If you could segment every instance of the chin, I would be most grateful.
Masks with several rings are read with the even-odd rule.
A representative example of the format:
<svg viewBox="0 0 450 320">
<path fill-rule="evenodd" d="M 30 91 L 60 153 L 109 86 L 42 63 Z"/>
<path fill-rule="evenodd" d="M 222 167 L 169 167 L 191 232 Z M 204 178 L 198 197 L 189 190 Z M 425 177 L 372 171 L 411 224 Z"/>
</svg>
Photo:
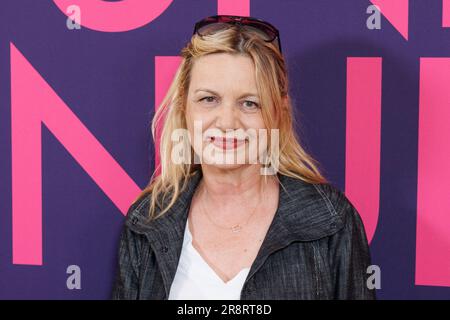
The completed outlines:
<svg viewBox="0 0 450 320">
<path fill-rule="evenodd" d="M 215 164 L 217 163 L 210 164 L 204 163 L 210 167 L 223 170 L 235 170 L 249 165 L 247 164 Z"/>
</svg>

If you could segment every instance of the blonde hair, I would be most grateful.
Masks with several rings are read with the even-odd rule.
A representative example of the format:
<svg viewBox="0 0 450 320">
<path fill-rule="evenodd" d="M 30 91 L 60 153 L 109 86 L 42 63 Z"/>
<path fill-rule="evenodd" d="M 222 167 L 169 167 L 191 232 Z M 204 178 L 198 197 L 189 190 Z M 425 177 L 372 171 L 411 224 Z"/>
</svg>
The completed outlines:
<svg viewBox="0 0 450 320">
<path fill-rule="evenodd" d="M 235 55 L 243 55 L 252 59 L 255 69 L 256 82 L 261 101 L 261 110 L 263 119 L 268 129 L 273 128 L 279 129 L 279 152 L 278 173 L 300 179 L 309 183 L 323 183 L 327 182 L 318 169 L 318 163 L 302 148 L 299 138 L 294 129 L 294 120 L 291 101 L 288 91 L 288 77 L 286 64 L 283 56 L 274 44 L 266 42 L 251 31 L 230 26 L 230 28 L 211 35 L 203 36 L 193 35 L 191 39 L 181 51 L 182 61 L 166 94 L 155 114 L 151 125 L 152 135 L 155 142 L 157 132 L 161 128 L 160 145 L 160 167 L 155 169 L 148 185 L 136 199 L 134 203 L 144 196 L 151 194 L 151 199 L 149 209 L 149 219 L 155 219 L 166 213 L 173 205 L 186 186 L 190 175 L 201 169 L 200 165 L 191 163 L 176 164 L 171 161 L 171 155 L 174 144 L 171 140 L 171 134 L 176 129 L 187 128 L 185 111 L 191 71 L 195 60 L 203 56 L 216 53 L 227 53 Z M 271 104 L 274 108 L 274 114 L 268 111 Z M 162 210 L 157 214 L 156 206 Z M 161 175 L 155 176 L 158 169 Z M 194 152 L 191 147 L 191 157 Z"/>
</svg>

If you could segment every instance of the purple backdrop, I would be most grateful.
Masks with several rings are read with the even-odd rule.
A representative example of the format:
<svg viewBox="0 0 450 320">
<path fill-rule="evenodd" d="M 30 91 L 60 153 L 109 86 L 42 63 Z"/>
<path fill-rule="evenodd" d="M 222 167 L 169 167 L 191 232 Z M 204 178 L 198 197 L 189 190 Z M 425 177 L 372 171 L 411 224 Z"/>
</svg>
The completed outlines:
<svg viewBox="0 0 450 320">
<path fill-rule="evenodd" d="M 154 166 L 154 149 L 148 129 L 153 114 L 155 97 L 155 56 L 176 56 L 191 35 L 194 22 L 203 17 L 219 13 L 217 1 L 193 0 L 173 1 L 164 12 L 150 23 L 126 32 L 102 32 L 83 27 L 79 30 L 68 30 L 65 16 L 52 1 L 20 0 L 2 0 L 0 7 L 0 298 L 77 299 L 101 299 L 109 297 L 115 268 L 118 236 L 124 217 L 120 211 L 47 128 L 42 125 L 42 265 L 13 264 L 11 125 L 11 65 L 10 42 L 15 46 L 141 189 L 145 186 Z M 347 57 L 383 57 L 380 178 L 380 203 L 377 229 L 371 242 L 373 262 L 381 267 L 381 287 L 377 296 L 382 299 L 450 299 L 450 286 L 415 285 L 416 248 L 419 82 L 419 57 L 450 57 L 450 30 L 442 27 L 442 1 L 412 1 L 409 5 L 409 37 L 408 42 L 386 18 L 381 17 L 381 30 L 370 30 L 366 27 L 368 0 L 324 1 L 288 1 L 252 0 L 249 15 L 270 21 L 280 30 L 283 49 L 289 65 L 291 91 L 302 127 L 302 136 L 307 148 L 321 163 L 329 180 L 344 190 L 345 181 L 346 115 L 346 75 Z M 81 290 L 69 290 L 66 285 L 68 265 L 78 265 L 81 269 Z"/>
</svg>

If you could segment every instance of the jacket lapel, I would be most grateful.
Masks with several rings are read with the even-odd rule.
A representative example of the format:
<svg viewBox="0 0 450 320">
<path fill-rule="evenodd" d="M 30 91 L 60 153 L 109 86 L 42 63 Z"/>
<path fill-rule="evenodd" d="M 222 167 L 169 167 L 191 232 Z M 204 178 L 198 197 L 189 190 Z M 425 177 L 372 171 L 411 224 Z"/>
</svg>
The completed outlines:
<svg viewBox="0 0 450 320">
<path fill-rule="evenodd" d="M 166 298 L 168 298 L 171 285 L 175 276 L 176 271 L 181 252 L 186 224 L 191 201 L 196 188 L 201 179 L 202 173 L 197 171 L 190 177 L 185 190 L 181 192 L 178 198 L 172 207 L 161 217 L 150 222 L 145 221 L 148 215 L 149 203 L 149 197 L 145 200 L 147 203 L 137 210 L 131 213 L 134 217 L 126 220 L 128 225 L 135 232 L 145 235 L 155 255 L 162 277 L 166 294 Z"/>
</svg>

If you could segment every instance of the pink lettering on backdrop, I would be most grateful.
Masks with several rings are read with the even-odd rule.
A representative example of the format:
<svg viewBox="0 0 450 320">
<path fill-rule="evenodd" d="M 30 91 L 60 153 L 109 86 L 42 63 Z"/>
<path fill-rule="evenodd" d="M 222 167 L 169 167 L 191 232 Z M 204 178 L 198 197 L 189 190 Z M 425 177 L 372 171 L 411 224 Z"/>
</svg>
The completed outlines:
<svg viewBox="0 0 450 320">
<path fill-rule="evenodd" d="M 250 0 L 218 0 L 217 3 L 218 5 L 217 10 L 219 15 L 231 15 L 250 16 Z"/>
<path fill-rule="evenodd" d="M 379 7 L 380 11 L 383 15 L 406 40 L 408 40 L 408 22 L 409 0 L 371 0 L 371 2 Z"/>
<path fill-rule="evenodd" d="M 450 98 L 450 58 L 420 58 L 420 67 L 419 114 L 418 159 L 417 212 L 416 249 L 416 268 L 415 281 L 416 285 L 450 286 L 450 198 L 449 194 L 450 186 L 450 110 L 449 106 Z"/>
<path fill-rule="evenodd" d="M 373 237 L 377 225 L 379 213 L 380 173 L 381 105 L 382 71 L 382 58 L 378 57 L 348 57 L 347 62 L 347 87 L 346 110 L 346 150 L 345 173 L 345 193 L 362 217 L 369 242 Z"/>
<path fill-rule="evenodd" d="M 143 26 L 153 21 L 164 12 L 171 4 L 174 0 L 124 0 L 111 2 L 98 0 L 53 0 L 57 7 L 66 15 L 70 17 L 70 12 L 67 14 L 67 8 L 72 5 L 77 5 L 80 9 L 81 25 L 90 29 L 106 32 L 119 32 L 132 30 Z"/>
<path fill-rule="evenodd" d="M 156 56 L 155 59 L 155 111 L 158 109 L 173 80 L 177 70 L 181 62 L 181 57 L 171 56 Z M 158 122 L 157 127 L 154 147 L 155 149 L 155 176 L 161 174 L 160 161 L 160 140 L 162 127 L 164 120 L 164 118 Z"/>
<path fill-rule="evenodd" d="M 10 46 L 11 58 L 11 104 L 12 148 L 12 204 L 13 264 L 42 265 L 42 169 L 41 138 L 41 122 L 45 125 L 121 212 L 125 215 L 130 204 L 141 190 L 125 171 L 77 117 L 26 59 L 18 49 L 11 42 Z"/>
<path fill-rule="evenodd" d="M 450 0 L 442 0 L 442 26 L 447 28 L 450 27 Z"/>
</svg>

